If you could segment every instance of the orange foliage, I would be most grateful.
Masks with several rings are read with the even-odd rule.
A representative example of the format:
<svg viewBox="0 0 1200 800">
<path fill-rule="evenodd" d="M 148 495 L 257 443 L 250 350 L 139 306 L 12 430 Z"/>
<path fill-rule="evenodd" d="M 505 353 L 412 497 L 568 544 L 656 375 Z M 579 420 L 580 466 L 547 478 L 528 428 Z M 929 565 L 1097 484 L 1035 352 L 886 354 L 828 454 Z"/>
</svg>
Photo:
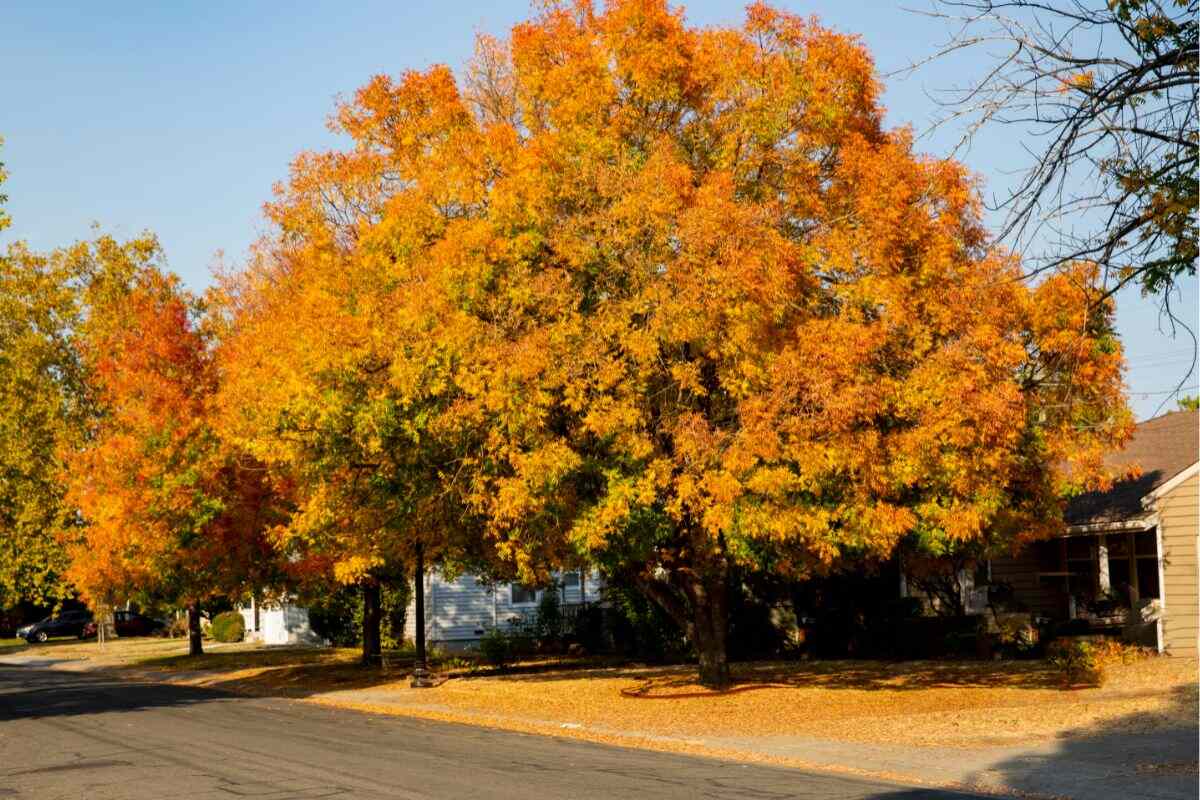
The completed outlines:
<svg viewBox="0 0 1200 800">
<path fill-rule="evenodd" d="M 260 471 L 238 463 L 216 437 L 208 420 L 217 380 L 205 333 L 197 324 L 197 305 L 173 277 L 158 269 L 158 244 L 148 237 L 121 247 L 106 239 L 97 250 L 110 256 L 88 288 L 89 314 L 79 339 L 100 413 L 84 447 L 69 456 L 69 495 L 87 523 L 70 546 L 70 578 L 86 597 L 107 604 L 137 595 L 193 604 L 218 594 L 236 597 L 253 587 L 267 585 L 275 560 L 262 532 L 271 520 L 272 494 Z M 121 254 L 114 267 L 112 254 Z"/>
<path fill-rule="evenodd" d="M 550 3 L 503 42 L 483 37 L 461 85 L 445 67 L 374 79 L 339 110 L 334 125 L 355 141 L 350 152 L 301 156 L 268 212 L 279 232 L 264 242 L 252 269 L 232 282 L 226 417 L 247 448 L 303 472 L 336 443 L 341 454 L 310 481 L 309 514 L 336 528 L 365 507 L 344 491 L 366 475 L 395 488 L 410 515 L 433 497 L 456 495 L 502 558 L 530 578 L 574 552 L 639 581 L 698 641 L 720 636 L 724 575 L 735 565 L 800 576 L 845 558 L 888 555 L 907 536 L 931 550 L 1047 533 L 1060 523 L 1063 494 L 1103 480 L 1099 456 L 1129 434 L 1110 304 L 1097 302 L 1094 271 L 1084 265 L 1030 289 L 1012 257 L 986 249 L 976 188 L 959 164 L 914 154 L 908 131 L 884 131 L 873 64 L 860 42 L 760 4 L 751 5 L 742 28 L 695 29 L 660 0 L 615 0 L 599 11 L 588 3 Z M 362 568 L 380 560 L 380 519 L 339 544 L 339 557 Z"/>
</svg>

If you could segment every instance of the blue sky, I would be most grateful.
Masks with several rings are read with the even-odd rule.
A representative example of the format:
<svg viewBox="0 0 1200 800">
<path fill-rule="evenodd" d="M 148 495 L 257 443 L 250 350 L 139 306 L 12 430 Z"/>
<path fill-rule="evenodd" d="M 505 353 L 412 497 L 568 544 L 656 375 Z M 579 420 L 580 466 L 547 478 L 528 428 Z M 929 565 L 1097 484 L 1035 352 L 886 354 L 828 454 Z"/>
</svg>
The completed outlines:
<svg viewBox="0 0 1200 800">
<path fill-rule="evenodd" d="M 92 235 L 92 225 L 122 237 L 153 229 L 163 242 L 171 267 L 196 289 L 206 286 L 218 250 L 234 265 L 261 229 L 261 206 L 297 151 L 338 145 L 324 125 L 338 94 L 352 91 L 374 74 L 445 63 L 458 68 L 468 56 L 477 30 L 500 34 L 530 13 L 528 0 L 460 1 L 421 4 L 367 1 L 276 4 L 235 2 L 137 4 L 131 3 L 30 3 L 9 5 L 4 12 L 4 47 L 0 49 L 0 135 L 7 141 L 0 155 L 12 176 L 6 187 L 14 226 L 2 235 L 44 250 Z M 921 6 L 922 0 L 892 1 L 781 0 L 776 4 L 863 37 L 885 75 L 929 54 L 949 34 L 944 22 L 902 9 Z M 1128 289 L 1118 297 L 1118 325 L 1128 353 L 1131 402 L 1139 419 L 1151 416 L 1180 382 L 1194 388 L 1197 374 L 1186 374 L 1194 346 L 1185 331 L 1172 337 L 1156 302 Z M 983 52 L 932 65 L 909 77 L 887 79 L 885 99 L 890 124 L 925 129 L 937 108 L 929 95 L 987 67 Z M 986 191 L 999 192 L 1026 158 L 1015 130 L 1002 130 L 981 137 L 963 160 L 985 180 Z M 735 23 L 743 16 L 741 3 L 701 0 L 684 4 L 693 24 Z M 1195 328 L 1198 290 L 1196 279 L 1187 279 L 1172 302 L 1177 314 Z M 952 130 L 920 140 L 921 149 L 944 155 L 958 138 Z"/>
</svg>

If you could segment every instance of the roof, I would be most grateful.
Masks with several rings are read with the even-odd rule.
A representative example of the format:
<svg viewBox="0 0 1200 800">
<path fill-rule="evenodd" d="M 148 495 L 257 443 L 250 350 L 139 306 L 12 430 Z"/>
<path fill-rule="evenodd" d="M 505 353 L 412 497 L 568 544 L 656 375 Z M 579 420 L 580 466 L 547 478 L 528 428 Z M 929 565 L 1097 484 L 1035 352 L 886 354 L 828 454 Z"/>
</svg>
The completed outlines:
<svg viewBox="0 0 1200 800">
<path fill-rule="evenodd" d="M 1200 411 L 1179 411 L 1166 414 L 1138 424 L 1133 436 L 1125 448 L 1108 456 L 1105 461 L 1110 468 L 1136 466 L 1141 468 L 1140 477 L 1116 482 L 1109 491 L 1088 493 L 1072 499 L 1064 514 L 1069 525 L 1090 525 L 1130 521 L 1147 515 L 1142 499 L 1200 460 Z"/>
</svg>

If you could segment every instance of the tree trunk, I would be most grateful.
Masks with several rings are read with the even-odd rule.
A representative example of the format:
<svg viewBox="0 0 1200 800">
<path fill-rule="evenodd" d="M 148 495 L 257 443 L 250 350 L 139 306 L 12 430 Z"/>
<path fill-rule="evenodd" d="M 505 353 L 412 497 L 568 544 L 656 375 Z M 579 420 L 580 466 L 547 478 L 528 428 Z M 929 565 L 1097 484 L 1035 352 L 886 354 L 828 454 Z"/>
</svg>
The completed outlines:
<svg viewBox="0 0 1200 800">
<path fill-rule="evenodd" d="M 422 543 L 418 541 L 415 554 L 414 588 L 415 594 L 415 641 L 416 655 L 411 682 L 411 686 L 415 688 L 429 688 L 435 685 L 428 673 L 426 657 L 424 596 L 424 566 L 423 547 Z"/>
<path fill-rule="evenodd" d="M 367 666 L 381 662 L 381 593 L 379 583 L 373 580 L 367 580 L 362 583 L 363 610 L 362 623 L 362 665 Z"/>
<path fill-rule="evenodd" d="M 730 675 L 727 654 L 728 617 L 727 592 L 724 573 L 708 577 L 695 589 L 692 609 L 694 618 L 691 634 L 699 662 L 699 682 L 704 686 L 714 689 L 722 689 L 729 685 Z"/>
<path fill-rule="evenodd" d="M 188 607 L 189 656 L 198 656 L 203 655 L 201 620 L 201 614 L 199 605 L 193 601 Z"/>
<path fill-rule="evenodd" d="M 670 576 L 669 582 L 653 578 L 638 579 L 637 583 L 649 599 L 657 603 L 682 629 L 695 648 L 699 663 L 699 682 L 706 687 L 717 689 L 726 687 L 730 681 L 727 651 L 728 617 L 726 569 L 721 566 L 700 575 L 690 570 L 682 570 Z"/>
</svg>

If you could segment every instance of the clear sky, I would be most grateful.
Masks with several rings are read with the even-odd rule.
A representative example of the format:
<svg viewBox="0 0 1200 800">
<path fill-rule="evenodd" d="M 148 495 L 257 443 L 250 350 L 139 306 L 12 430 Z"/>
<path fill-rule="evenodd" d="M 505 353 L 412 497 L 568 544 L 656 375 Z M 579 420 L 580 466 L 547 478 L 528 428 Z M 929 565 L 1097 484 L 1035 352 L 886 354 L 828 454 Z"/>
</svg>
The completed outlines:
<svg viewBox="0 0 1200 800">
<path fill-rule="evenodd" d="M 7 141 L 0 155 L 12 176 L 6 187 L 14 225 L 0 237 L 27 240 L 34 248 L 47 249 L 91 236 L 93 224 L 120 237 L 152 229 L 162 240 L 171 266 L 194 288 L 206 287 L 217 251 L 235 265 L 261 228 L 261 206 L 296 152 L 339 145 L 324 125 L 338 93 L 349 93 L 373 75 L 443 63 L 459 68 L 470 54 L 475 31 L 500 34 L 530 13 L 528 0 L 443 0 L 439 2 L 303 2 L 290 5 L 219 1 L 203 3 L 60 2 L 9 4 L 0 19 L 0 135 Z M 1118 325 L 1128 354 L 1131 401 L 1139 420 L 1175 406 L 1168 393 L 1181 382 L 1194 388 L 1193 342 L 1184 330 L 1172 337 L 1157 304 L 1130 289 L 1118 297 Z M 863 37 L 885 75 L 929 54 L 949 33 L 944 22 L 902 9 L 921 6 L 925 0 L 779 0 L 776 4 Z M 886 79 L 888 123 L 925 130 L 936 108 L 930 94 L 954 85 L 988 66 L 983 52 L 928 66 L 914 76 Z M 984 179 L 987 191 L 1000 192 L 1013 171 L 1027 164 L 1017 132 L 1003 129 L 981 138 L 963 160 Z M 735 23 L 742 18 L 742 3 L 695 0 L 684 5 L 693 24 Z M 1173 303 L 1178 316 L 1197 327 L 1197 280 L 1187 279 Z M 954 130 L 921 139 L 920 148 L 944 155 L 958 138 Z"/>
</svg>

